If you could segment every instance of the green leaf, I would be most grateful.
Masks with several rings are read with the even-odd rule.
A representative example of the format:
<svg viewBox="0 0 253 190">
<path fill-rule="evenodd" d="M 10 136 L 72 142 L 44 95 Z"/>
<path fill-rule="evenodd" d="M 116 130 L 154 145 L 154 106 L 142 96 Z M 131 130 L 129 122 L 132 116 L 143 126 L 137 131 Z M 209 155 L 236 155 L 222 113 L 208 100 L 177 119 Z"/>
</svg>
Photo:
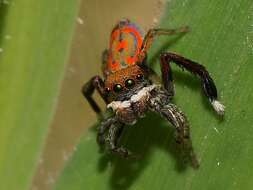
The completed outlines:
<svg viewBox="0 0 253 190">
<path fill-rule="evenodd" d="M 177 1 L 169 1 L 165 15 L 161 22 L 161 28 L 173 28 L 185 25 L 190 25 L 191 32 L 181 38 L 165 37 L 160 37 L 152 47 L 150 61 L 159 72 L 159 64 L 157 55 L 163 50 L 173 51 L 205 65 L 216 82 L 221 101 L 226 105 L 226 114 L 223 120 L 217 117 L 201 91 L 200 82 L 190 74 L 188 74 L 173 66 L 176 89 L 175 103 L 186 113 L 191 124 L 192 139 L 196 154 L 200 160 L 200 167 L 197 171 L 189 167 L 184 167 L 180 160 L 176 149 L 170 124 L 154 114 L 149 114 L 146 118 L 142 119 L 134 126 L 129 127 L 124 131 L 123 144 L 131 150 L 142 157 L 138 160 L 125 160 L 109 154 L 100 154 L 98 145 L 96 143 L 96 131 L 91 131 L 84 135 L 76 149 L 73 156 L 67 164 L 56 185 L 55 190 L 104 189 L 133 189 L 137 190 L 158 189 L 195 189 L 252 189 L 253 183 L 253 142 L 252 138 L 253 130 L 253 108 L 252 104 L 253 92 L 253 25 L 253 2 L 249 0 L 239 1 L 235 0 L 213 1 L 201 0 Z"/>
<path fill-rule="evenodd" d="M 46 136 L 55 105 L 60 83 L 62 77 L 74 26 L 78 5 L 78 0 L 57 0 L 53 1 L 49 0 L 20 0 L 6 0 L 0 2 L 0 82 L 0 177 L 1 180 L 0 189 L 17 190 L 28 189 Z"/>
</svg>

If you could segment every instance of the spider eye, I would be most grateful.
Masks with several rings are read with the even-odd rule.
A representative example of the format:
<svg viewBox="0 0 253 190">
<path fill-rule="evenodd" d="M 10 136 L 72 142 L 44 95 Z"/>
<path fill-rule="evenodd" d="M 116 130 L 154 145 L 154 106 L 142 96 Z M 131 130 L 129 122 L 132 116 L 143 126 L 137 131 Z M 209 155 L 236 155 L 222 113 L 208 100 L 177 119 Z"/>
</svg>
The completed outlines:
<svg viewBox="0 0 253 190">
<path fill-rule="evenodd" d="M 143 75 L 141 74 L 139 74 L 135 77 L 139 80 L 143 79 Z"/>
<path fill-rule="evenodd" d="M 134 80 L 130 79 L 127 79 L 125 82 L 125 86 L 129 88 L 133 86 L 134 86 L 135 83 Z"/>
<path fill-rule="evenodd" d="M 122 91 L 123 87 L 119 84 L 115 84 L 113 88 L 113 90 L 117 93 L 121 91 Z"/>
</svg>

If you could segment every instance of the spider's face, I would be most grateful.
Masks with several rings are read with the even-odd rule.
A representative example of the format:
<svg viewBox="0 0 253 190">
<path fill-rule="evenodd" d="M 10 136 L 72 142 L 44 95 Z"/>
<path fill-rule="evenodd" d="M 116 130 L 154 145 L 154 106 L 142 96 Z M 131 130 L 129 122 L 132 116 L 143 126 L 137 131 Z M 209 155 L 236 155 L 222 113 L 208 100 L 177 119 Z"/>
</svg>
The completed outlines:
<svg viewBox="0 0 253 190">
<path fill-rule="evenodd" d="M 105 88 L 108 94 L 109 100 L 112 101 L 119 99 L 124 99 L 124 97 L 130 96 L 134 94 L 136 90 L 137 89 L 142 87 L 146 80 L 144 79 L 148 76 L 147 75 L 144 70 L 137 65 L 133 65 L 126 68 L 122 69 L 107 76 L 106 80 L 105 81 Z"/>
</svg>

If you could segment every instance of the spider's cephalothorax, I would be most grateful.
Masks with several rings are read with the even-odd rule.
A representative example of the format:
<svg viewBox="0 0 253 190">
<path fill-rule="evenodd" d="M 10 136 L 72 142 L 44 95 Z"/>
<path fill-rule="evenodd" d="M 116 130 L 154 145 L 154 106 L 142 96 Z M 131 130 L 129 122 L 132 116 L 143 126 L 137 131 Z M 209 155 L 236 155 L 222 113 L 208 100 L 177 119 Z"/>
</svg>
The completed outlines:
<svg viewBox="0 0 253 190">
<path fill-rule="evenodd" d="M 90 81 L 83 86 L 82 91 L 84 95 L 87 99 L 91 106 L 97 114 L 101 115 L 101 111 L 97 104 L 92 97 L 95 88 L 107 104 L 107 109 L 112 109 L 114 113 L 111 117 L 104 119 L 99 127 L 97 140 L 99 144 L 106 144 L 111 151 L 127 158 L 131 153 L 126 149 L 120 146 L 118 140 L 125 124 L 131 125 L 135 123 L 138 118 L 144 116 L 145 112 L 149 110 L 158 113 L 166 119 L 175 127 L 176 133 L 176 141 L 182 148 L 183 153 L 189 155 L 195 168 L 198 164 L 194 154 L 190 137 L 189 126 L 185 115 L 170 101 L 174 95 L 172 72 L 170 65 L 172 62 L 199 77 L 205 94 L 216 112 L 220 115 L 224 115 L 224 107 L 217 99 L 217 91 L 214 82 L 207 71 L 204 66 L 183 57 L 174 53 L 165 52 L 160 55 L 162 78 L 163 85 L 153 84 L 150 78 L 150 74 L 156 74 L 151 70 L 146 63 L 147 51 L 152 43 L 154 37 L 160 35 L 169 35 L 188 32 L 188 28 L 184 27 L 177 29 L 150 29 L 144 37 L 136 25 L 125 19 L 119 22 L 112 31 L 109 49 L 104 51 L 103 56 L 103 65 L 104 81 L 98 76 L 93 77 Z"/>
</svg>

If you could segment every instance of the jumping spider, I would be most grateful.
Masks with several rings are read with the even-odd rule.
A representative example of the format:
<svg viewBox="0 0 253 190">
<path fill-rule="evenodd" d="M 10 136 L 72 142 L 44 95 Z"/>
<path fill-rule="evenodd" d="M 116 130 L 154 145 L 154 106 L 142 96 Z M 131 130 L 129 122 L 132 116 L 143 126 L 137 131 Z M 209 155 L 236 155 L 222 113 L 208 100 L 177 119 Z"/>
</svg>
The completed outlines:
<svg viewBox="0 0 253 190">
<path fill-rule="evenodd" d="M 188 27 L 182 27 L 178 29 L 150 29 L 147 33 L 144 38 L 141 33 L 139 28 L 129 20 L 125 19 L 117 23 L 111 34 L 110 45 L 109 50 L 105 50 L 103 54 L 103 72 L 105 80 L 103 80 L 98 76 L 94 76 L 82 87 L 82 92 L 95 112 L 101 116 L 101 111 L 97 104 L 92 97 L 95 88 L 108 106 L 106 107 L 113 110 L 113 116 L 103 120 L 98 130 L 97 140 L 100 145 L 106 144 L 110 151 L 118 154 L 124 157 L 129 157 L 132 153 L 119 145 L 118 140 L 125 124 L 129 125 L 133 125 L 139 117 L 143 117 L 147 111 L 153 111 L 158 113 L 166 119 L 175 127 L 176 135 L 176 141 L 182 148 L 182 152 L 190 156 L 190 158 L 197 166 L 197 161 L 194 154 L 190 137 L 190 131 L 188 122 L 185 115 L 176 105 L 171 102 L 174 95 L 174 88 L 170 63 L 174 63 L 180 67 L 196 75 L 200 78 L 202 87 L 205 94 L 216 112 L 220 115 L 224 114 L 224 107 L 217 99 L 217 91 L 213 80 L 204 66 L 174 53 L 165 52 L 160 55 L 160 61 L 163 85 L 155 84 L 151 81 L 150 76 L 155 73 L 146 63 L 147 52 L 153 41 L 154 37 L 161 35 L 170 35 L 188 32 Z"/>
</svg>

